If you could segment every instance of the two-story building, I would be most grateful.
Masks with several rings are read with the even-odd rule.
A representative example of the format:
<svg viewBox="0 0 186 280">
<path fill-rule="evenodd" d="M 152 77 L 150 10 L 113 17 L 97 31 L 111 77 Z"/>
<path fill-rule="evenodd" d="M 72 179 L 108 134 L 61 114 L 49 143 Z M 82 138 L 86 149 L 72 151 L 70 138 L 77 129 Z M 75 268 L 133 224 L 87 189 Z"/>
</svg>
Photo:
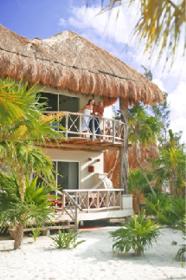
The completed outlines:
<svg viewBox="0 0 186 280">
<path fill-rule="evenodd" d="M 131 196 L 127 194 L 127 122 L 126 111 L 128 106 L 141 102 L 148 104 L 160 102 L 163 98 L 163 94 L 157 86 L 113 55 L 102 49 L 75 33 L 66 31 L 47 39 L 36 39 L 30 40 L 15 33 L 0 25 L 0 77 L 8 77 L 29 82 L 29 84 L 39 84 L 42 88 L 40 96 L 46 98 L 48 106 L 45 114 L 55 114 L 59 111 L 63 113 L 55 124 L 53 128 L 59 130 L 64 137 L 61 141 L 56 142 L 47 140 L 42 149 L 53 160 L 56 177 L 56 184 L 63 192 L 63 208 L 66 212 L 62 211 L 61 216 L 72 215 L 76 212 L 76 219 L 81 220 L 101 219 L 105 218 L 124 217 L 132 214 Z M 106 118 L 87 113 L 82 111 L 89 99 L 94 99 L 96 103 L 102 101 L 105 108 L 119 99 L 122 118 Z M 110 168 L 105 174 L 104 162 L 106 150 L 108 162 L 108 154 L 111 149 L 116 149 L 120 158 L 120 185 L 116 187 L 108 177 L 115 167 L 115 161 L 109 163 Z M 88 126 L 86 131 L 82 129 L 84 119 L 92 122 L 92 127 Z M 71 210 L 76 209 L 73 214 Z"/>
</svg>

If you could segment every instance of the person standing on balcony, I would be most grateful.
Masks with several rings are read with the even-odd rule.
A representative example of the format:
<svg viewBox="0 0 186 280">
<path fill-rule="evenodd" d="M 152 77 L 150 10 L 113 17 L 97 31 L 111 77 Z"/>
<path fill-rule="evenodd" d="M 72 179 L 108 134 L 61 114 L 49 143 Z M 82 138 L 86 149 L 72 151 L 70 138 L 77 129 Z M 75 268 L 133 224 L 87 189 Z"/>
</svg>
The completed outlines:
<svg viewBox="0 0 186 280">
<path fill-rule="evenodd" d="M 79 111 L 83 113 L 83 115 L 81 129 L 82 132 L 89 132 L 90 126 L 91 116 L 93 113 L 93 106 L 95 101 L 93 100 L 95 99 L 89 99 L 88 103 L 84 106 L 84 108 Z"/>
<path fill-rule="evenodd" d="M 101 134 L 101 128 L 100 130 L 101 123 L 101 121 L 100 123 L 102 116 L 103 118 L 104 110 L 104 106 L 103 101 L 99 101 L 97 105 L 96 103 L 93 108 L 93 115 L 95 116 L 94 121 L 95 133 L 99 135 Z"/>
</svg>

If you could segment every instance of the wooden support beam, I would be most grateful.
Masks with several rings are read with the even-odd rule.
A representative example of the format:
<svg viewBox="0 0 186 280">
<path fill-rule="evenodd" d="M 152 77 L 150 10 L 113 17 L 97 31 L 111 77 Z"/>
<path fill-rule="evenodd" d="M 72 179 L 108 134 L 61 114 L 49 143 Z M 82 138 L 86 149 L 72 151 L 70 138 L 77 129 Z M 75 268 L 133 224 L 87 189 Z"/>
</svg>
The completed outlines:
<svg viewBox="0 0 186 280">
<path fill-rule="evenodd" d="M 121 189 L 122 187 L 124 189 L 124 193 L 128 194 L 128 104 L 124 103 L 125 102 L 121 97 L 120 99 L 120 109 L 123 117 L 124 125 L 124 141 L 122 145 L 120 150 L 121 152 L 121 164 L 120 168 L 121 172 Z"/>
</svg>

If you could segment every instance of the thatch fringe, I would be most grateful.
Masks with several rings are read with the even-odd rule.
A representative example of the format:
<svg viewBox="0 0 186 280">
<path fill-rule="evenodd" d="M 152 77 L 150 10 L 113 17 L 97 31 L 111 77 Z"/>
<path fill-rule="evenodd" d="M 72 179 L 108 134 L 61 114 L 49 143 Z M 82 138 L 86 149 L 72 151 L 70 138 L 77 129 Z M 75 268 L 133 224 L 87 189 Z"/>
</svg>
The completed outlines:
<svg viewBox="0 0 186 280">
<path fill-rule="evenodd" d="M 127 103 L 132 104 L 139 102 L 147 104 L 151 104 L 163 101 L 163 94 L 157 86 L 149 81 L 143 76 L 107 52 L 97 47 L 85 39 L 74 33 L 70 32 L 64 32 L 58 35 L 45 40 L 29 40 L 14 33 L 0 25 L 0 77 L 10 77 L 19 80 L 25 80 L 32 84 L 37 83 L 49 87 L 61 90 L 67 90 L 79 94 L 92 95 L 96 95 L 113 98 L 118 97 L 125 99 Z"/>
</svg>

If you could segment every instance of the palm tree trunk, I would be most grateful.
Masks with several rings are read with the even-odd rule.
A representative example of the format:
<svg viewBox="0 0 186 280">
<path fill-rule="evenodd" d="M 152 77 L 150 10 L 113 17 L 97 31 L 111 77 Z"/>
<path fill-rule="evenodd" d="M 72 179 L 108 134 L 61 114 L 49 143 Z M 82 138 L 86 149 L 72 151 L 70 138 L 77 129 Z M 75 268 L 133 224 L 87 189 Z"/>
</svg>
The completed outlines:
<svg viewBox="0 0 186 280">
<path fill-rule="evenodd" d="M 15 227 L 15 228 L 9 230 L 9 232 L 11 236 L 14 240 L 14 248 L 15 250 L 19 248 L 20 248 L 21 244 L 23 239 L 24 227 L 21 223 L 17 223 Z"/>
<path fill-rule="evenodd" d="M 124 193 L 128 194 L 128 115 L 127 117 L 128 113 L 126 106 L 124 106 L 123 101 L 121 98 L 120 102 L 121 112 L 123 117 L 124 125 L 124 140 L 123 144 L 121 148 L 121 161 L 120 174 L 121 178 L 120 183 L 121 181 L 121 186 L 124 190 Z"/>
<path fill-rule="evenodd" d="M 19 221 L 16 225 L 14 229 L 11 232 L 11 236 L 13 237 L 14 241 L 14 249 L 17 249 L 21 247 L 22 239 L 23 241 L 24 229 L 24 225 Z M 20 171 L 19 178 L 19 193 L 21 201 L 23 202 L 25 198 L 26 184 L 26 180 L 24 174 L 21 172 Z"/>
<path fill-rule="evenodd" d="M 23 229 L 24 229 L 23 225 L 19 223 L 20 224 L 17 224 L 15 232 L 14 247 L 14 249 L 16 249 L 20 248 L 23 238 Z"/>
<path fill-rule="evenodd" d="M 136 159 L 137 163 L 140 168 L 142 172 L 142 174 L 148 185 L 153 195 L 156 195 L 154 190 L 152 186 L 151 187 L 151 183 L 146 175 L 143 167 L 140 160 L 140 155 L 141 151 L 140 148 L 140 144 L 138 143 L 135 144 L 136 152 Z"/>
</svg>

